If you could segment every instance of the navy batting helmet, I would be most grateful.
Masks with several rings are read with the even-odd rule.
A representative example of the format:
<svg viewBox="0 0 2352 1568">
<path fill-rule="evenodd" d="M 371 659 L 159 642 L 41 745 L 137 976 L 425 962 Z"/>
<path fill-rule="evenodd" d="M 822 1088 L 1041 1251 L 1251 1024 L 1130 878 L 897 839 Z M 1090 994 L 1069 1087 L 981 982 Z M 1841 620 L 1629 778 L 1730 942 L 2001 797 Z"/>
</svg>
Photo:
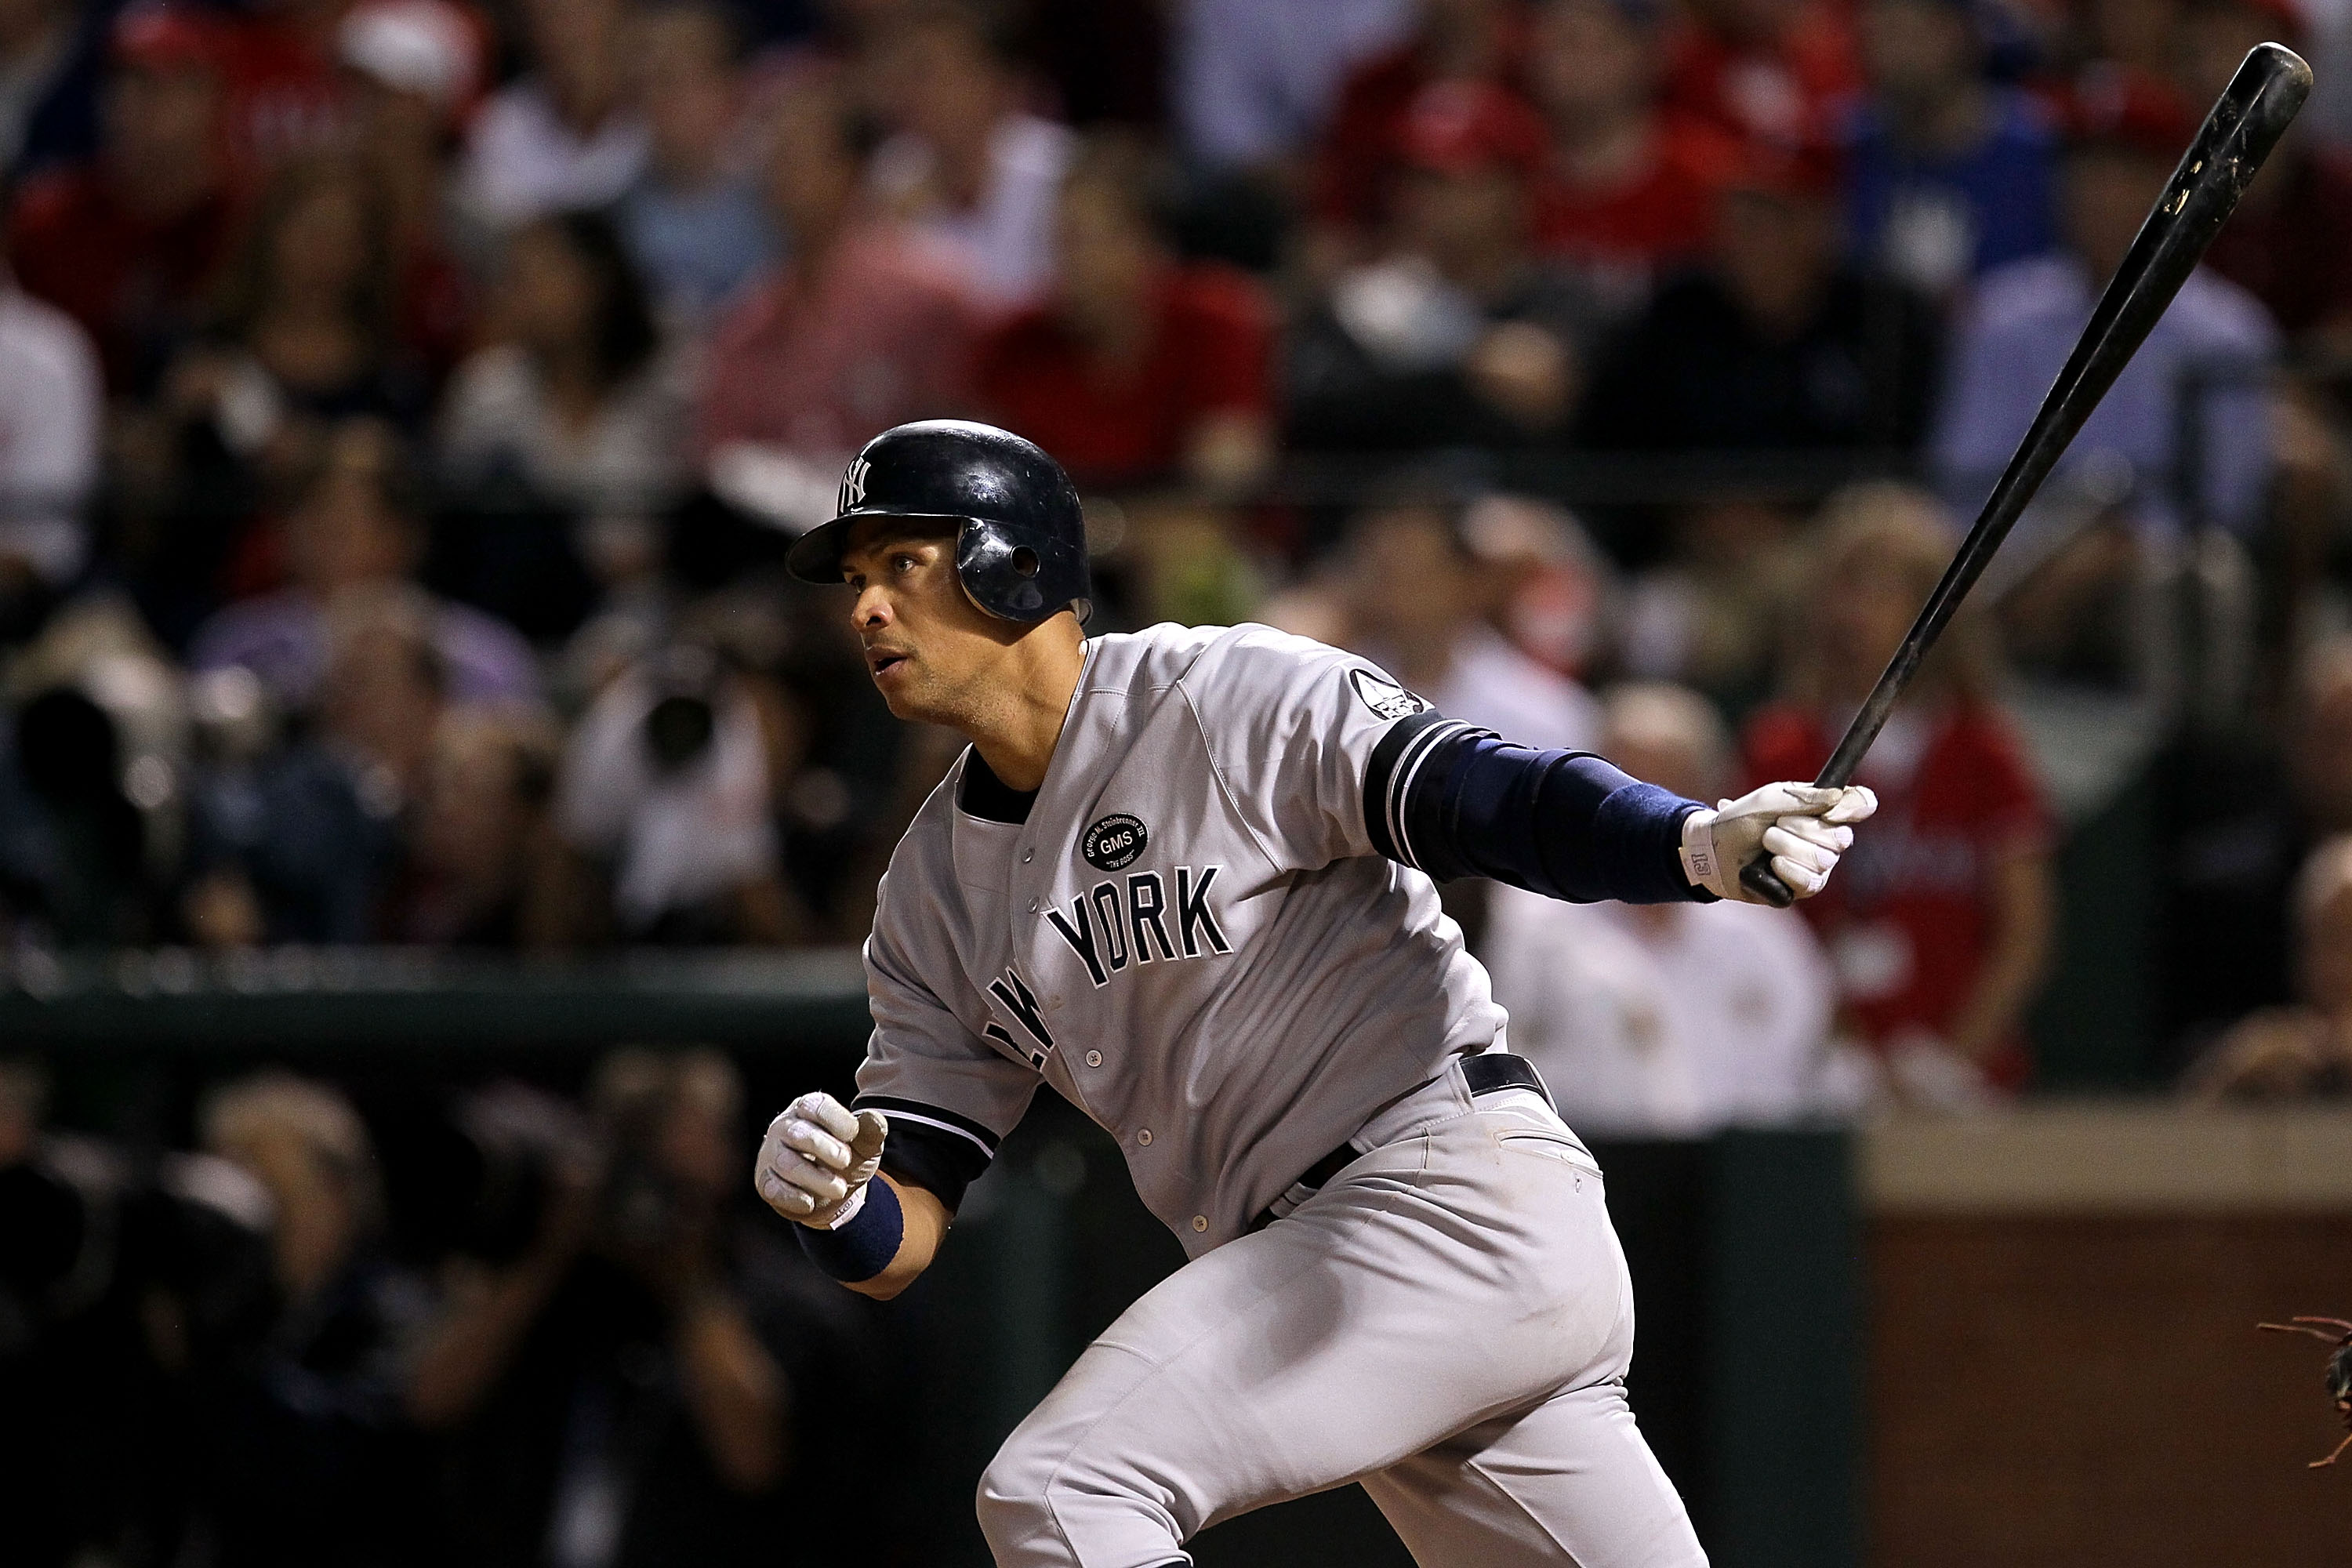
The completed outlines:
<svg viewBox="0 0 2352 1568">
<path fill-rule="evenodd" d="M 1004 619 L 1034 624 L 1072 606 L 1082 622 L 1091 615 L 1091 592 L 1080 504 L 1076 489 L 1059 464 L 1038 446 L 1006 431 L 969 421 L 932 420 L 898 426 L 869 440 L 844 470 L 835 518 L 797 540 L 786 558 L 790 572 L 807 582 L 839 582 L 848 532 L 857 519 L 902 518 L 956 523 L 955 569 L 968 595 L 986 612 Z"/>
</svg>

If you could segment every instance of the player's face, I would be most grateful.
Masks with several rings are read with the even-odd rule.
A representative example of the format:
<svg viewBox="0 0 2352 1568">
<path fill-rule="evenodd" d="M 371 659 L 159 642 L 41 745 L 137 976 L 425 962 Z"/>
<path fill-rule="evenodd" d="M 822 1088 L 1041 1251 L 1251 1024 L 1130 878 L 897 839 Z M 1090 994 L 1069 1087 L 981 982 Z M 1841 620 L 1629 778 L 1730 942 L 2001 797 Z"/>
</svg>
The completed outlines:
<svg viewBox="0 0 2352 1568">
<path fill-rule="evenodd" d="M 972 708 L 975 690 L 983 686 L 1022 626 L 987 616 L 964 594 L 954 567 L 955 535 L 950 531 L 915 531 L 885 520 L 859 526 L 843 557 L 844 578 L 856 594 L 853 622 L 866 653 L 869 673 L 895 716 L 907 720 L 952 724 Z"/>
</svg>

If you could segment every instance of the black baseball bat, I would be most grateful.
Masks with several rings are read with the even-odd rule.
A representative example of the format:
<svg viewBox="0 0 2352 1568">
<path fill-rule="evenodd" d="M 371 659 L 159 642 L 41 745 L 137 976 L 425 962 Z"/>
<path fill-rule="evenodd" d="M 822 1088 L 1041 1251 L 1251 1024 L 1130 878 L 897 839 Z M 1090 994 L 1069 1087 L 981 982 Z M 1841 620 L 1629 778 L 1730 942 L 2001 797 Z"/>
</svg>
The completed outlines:
<svg viewBox="0 0 2352 1568">
<path fill-rule="evenodd" d="M 1821 786 L 1847 784 L 1932 646 L 2065 449 L 2179 291 L 2307 97 L 2313 79 L 2307 62 L 2280 44 L 2263 43 L 2252 49 L 2207 117 L 2101 298 L 2071 356 L 2046 395 L 2032 426 L 1925 606 L 1815 781 Z M 1769 853 L 1760 853 L 1740 871 L 1743 888 L 1778 908 L 1792 903 L 1794 893 L 1771 869 Z"/>
</svg>

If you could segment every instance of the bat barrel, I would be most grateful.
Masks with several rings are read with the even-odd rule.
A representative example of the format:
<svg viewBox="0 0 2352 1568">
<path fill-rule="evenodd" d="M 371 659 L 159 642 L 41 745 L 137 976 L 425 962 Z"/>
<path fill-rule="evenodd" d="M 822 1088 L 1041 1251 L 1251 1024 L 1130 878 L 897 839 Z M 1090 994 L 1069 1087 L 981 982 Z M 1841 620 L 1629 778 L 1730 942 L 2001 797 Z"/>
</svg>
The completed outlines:
<svg viewBox="0 0 2352 1568">
<path fill-rule="evenodd" d="M 2312 79 L 2308 64 L 2284 46 L 2265 42 L 2252 49 L 2199 131 L 2101 298 L 2080 340 L 2042 404 L 2032 425 L 1932 595 L 1815 782 L 1833 787 L 1848 784 L 1941 631 L 2081 427 L 2170 303 L 2308 96 Z M 1743 885 L 1784 908 L 1793 897 L 1761 858 L 1742 871 Z"/>
</svg>

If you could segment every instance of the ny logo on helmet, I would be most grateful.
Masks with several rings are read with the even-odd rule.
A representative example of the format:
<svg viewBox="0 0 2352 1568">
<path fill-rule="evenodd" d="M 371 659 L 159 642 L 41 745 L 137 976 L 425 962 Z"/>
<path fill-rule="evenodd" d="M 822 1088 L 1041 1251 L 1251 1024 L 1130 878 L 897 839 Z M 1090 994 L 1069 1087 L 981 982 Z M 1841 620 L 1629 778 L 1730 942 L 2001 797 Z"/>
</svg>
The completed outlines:
<svg viewBox="0 0 2352 1568">
<path fill-rule="evenodd" d="M 866 479 L 871 465 L 865 458 L 853 458 L 845 471 L 841 482 L 836 510 L 844 512 L 862 503 L 865 498 Z"/>
</svg>

